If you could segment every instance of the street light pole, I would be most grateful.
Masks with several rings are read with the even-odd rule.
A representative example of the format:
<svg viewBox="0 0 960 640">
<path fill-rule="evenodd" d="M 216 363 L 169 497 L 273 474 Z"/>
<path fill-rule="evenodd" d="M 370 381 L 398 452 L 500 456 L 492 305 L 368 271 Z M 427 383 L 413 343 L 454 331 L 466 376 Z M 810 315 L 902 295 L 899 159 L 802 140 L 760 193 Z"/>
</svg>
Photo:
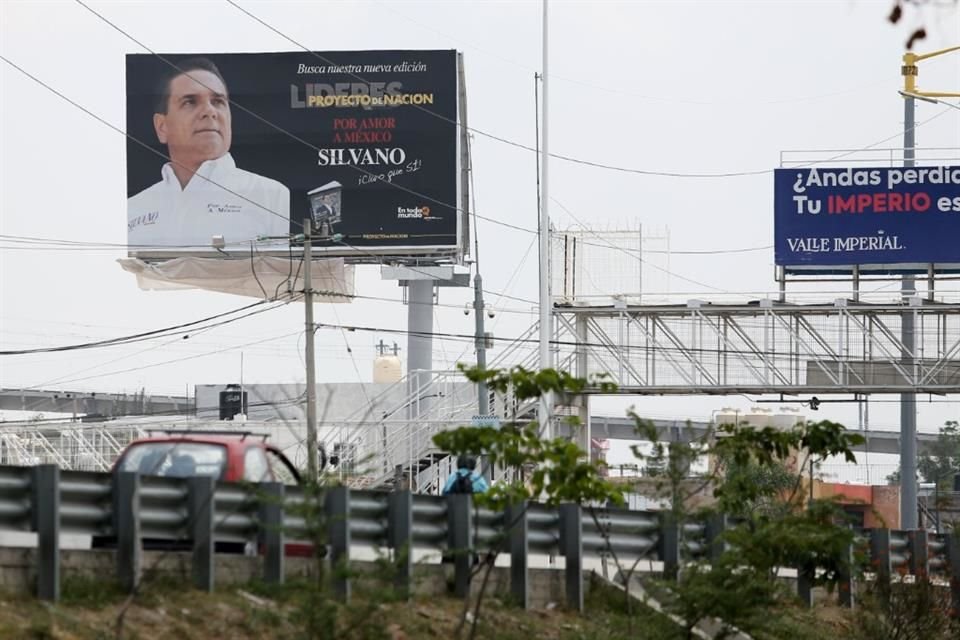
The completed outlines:
<svg viewBox="0 0 960 640">
<path fill-rule="evenodd" d="M 548 0 L 543 0 L 542 47 L 542 84 L 543 104 L 542 108 L 541 181 L 541 209 L 539 219 L 539 250 L 540 254 L 539 293 L 539 368 L 543 370 L 552 367 L 549 341 L 552 333 L 551 301 L 549 291 L 549 252 L 550 248 L 548 172 L 549 167 L 548 104 Z M 550 413 L 552 409 L 552 398 L 550 392 L 543 392 L 538 407 L 538 420 L 540 432 L 548 438 L 552 437 Z"/>
<path fill-rule="evenodd" d="M 916 395 L 911 392 L 901 394 L 901 446 L 900 450 L 901 482 L 900 512 L 902 529 L 916 529 L 918 525 L 918 493 L 916 471 Z M 915 167 L 915 98 L 956 96 L 960 94 L 940 92 L 922 92 L 917 89 L 918 61 L 960 50 L 960 45 L 925 54 L 905 53 L 902 58 L 901 74 L 904 79 L 904 88 L 901 94 L 904 98 L 904 134 L 903 167 Z M 915 276 L 906 273 L 902 278 L 901 295 L 905 308 L 901 317 L 902 360 L 907 370 L 915 374 L 915 311 L 909 304 L 916 292 Z"/>
<path fill-rule="evenodd" d="M 901 448 L 900 452 L 901 474 L 901 528 L 909 530 L 917 528 L 917 519 L 916 436 L 916 398 L 914 393 L 903 393 L 901 397 L 900 408 L 901 420 Z M 902 275 L 901 290 L 902 300 L 906 307 L 901 316 L 902 357 L 907 371 L 913 371 L 915 343 L 914 311 L 909 305 L 909 301 L 915 294 L 916 289 L 914 277 L 909 274 Z M 912 167 L 915 163 L 915 99 L 907 96 L 904 103 L 904 135 L 903 166 Z M 906 74 L 907 65 L 903 66 Z"/>
</svg>

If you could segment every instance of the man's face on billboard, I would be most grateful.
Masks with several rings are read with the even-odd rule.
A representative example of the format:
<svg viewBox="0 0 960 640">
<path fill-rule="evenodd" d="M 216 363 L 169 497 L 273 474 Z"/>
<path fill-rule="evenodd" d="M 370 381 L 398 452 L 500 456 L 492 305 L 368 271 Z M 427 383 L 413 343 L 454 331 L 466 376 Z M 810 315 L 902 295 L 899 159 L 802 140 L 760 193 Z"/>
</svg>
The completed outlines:
<svg viewBox="0 0 960 640">
<path fill-rule="evenodd" d="M 229 151 L 232 139 L 230 106 L 226 88 L 218 76 L 206 70 L 193 70 L 175 77 L 171 82 L 166 114 L 154 114 L 154 124 L 159 141 L 167 145 L 171 159 L 194 170 L 205 161 L 219 158 Z"/>
</svg>

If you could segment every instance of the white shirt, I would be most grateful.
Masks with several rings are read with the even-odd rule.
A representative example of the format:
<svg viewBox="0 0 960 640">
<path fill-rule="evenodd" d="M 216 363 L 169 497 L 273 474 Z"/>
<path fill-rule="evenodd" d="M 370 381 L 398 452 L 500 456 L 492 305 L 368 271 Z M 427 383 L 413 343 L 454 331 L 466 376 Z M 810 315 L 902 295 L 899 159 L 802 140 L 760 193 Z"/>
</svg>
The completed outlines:
<svg viewBox="0 0 960 640">
<path fill-rule="evenodd" d="M 238 168 L 229 153 L 217 159 L 204 162 L 182 190 L 170 162 L 161 169 L 161 181 L 128 199 L 128 245 L 156 245 L 190 248 L 196 250 L 210 249 L 212 235 L 223 235 L 226 245 L 247 245 L 261 235 L 289 235 L 289 189 L 277 181 Z"/>
</svg>

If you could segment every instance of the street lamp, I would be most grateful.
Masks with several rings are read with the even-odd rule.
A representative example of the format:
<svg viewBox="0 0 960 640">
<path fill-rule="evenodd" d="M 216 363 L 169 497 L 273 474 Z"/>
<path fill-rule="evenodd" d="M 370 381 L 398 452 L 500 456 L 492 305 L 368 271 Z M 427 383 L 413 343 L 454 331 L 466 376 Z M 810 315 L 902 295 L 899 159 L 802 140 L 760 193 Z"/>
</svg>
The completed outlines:
<svg viewBox="0 0 960 640">
<path fill-rule="evenodd" d="M 901 471 L 901 508 L 902 526 L 906 529 L 917 529 L 916 432 L 916 402 L 915 393 L 901 393 L 901 448 L 900 453 Z M 915 98 L 927 98 L 960 97 L 960 93 L 917 90 L 918 62 L 959 50 L 959 45 L 924 54 L 904 53 L 902 59 L 901 74 L 905 80 L 901 94 L 904 98 L 904 114 L 903 163 L 905 167 L 913 167 L 915 163 Z M 902 356 L 908 368 L 913 366 L 915 349 L 914 318 L 911 312 L 906 311 L 903 316 L 901 330 Z M 903 275 L 901 290 L 904 299 L 912 297 L 916 289 L 913 275 Z"/>
</svg>

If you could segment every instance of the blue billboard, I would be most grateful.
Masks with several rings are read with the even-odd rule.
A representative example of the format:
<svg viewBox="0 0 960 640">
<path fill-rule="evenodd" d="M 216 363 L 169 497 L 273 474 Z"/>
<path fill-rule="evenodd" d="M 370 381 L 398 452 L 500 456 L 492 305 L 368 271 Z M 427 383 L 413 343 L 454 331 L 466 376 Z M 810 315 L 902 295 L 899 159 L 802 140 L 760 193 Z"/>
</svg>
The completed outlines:
<svg viewBox="0 0 960 640">
<path fill-rule="evenodd" d="M 857 265 L 889 266 L 912 264 L 960 264 L 960 166 L 925 166 L 921 167 L 851 168 L 800 168 L 775 170 L 775 264 L 801 270 L 830 270 Z"/>
</svg>

